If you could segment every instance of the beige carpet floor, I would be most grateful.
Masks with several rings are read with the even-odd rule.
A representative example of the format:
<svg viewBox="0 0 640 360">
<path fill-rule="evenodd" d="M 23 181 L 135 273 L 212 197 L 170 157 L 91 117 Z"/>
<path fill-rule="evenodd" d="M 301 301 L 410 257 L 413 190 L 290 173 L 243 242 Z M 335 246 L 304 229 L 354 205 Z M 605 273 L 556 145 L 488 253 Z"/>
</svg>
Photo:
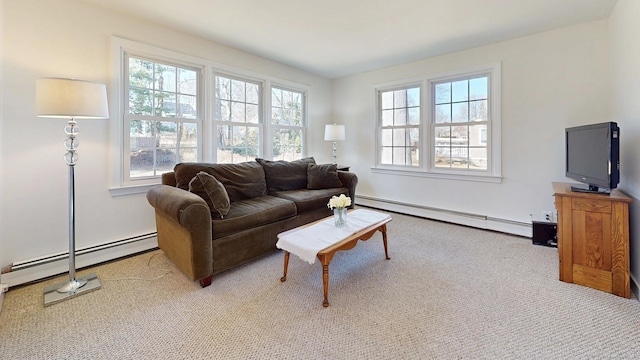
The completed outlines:
<svg viewBox="0 0 640 360">
<path fill-rule="evenodd" d="M 311 265 L 292 255 L 287 281 L 281 284 L 283 254 L 278 252 L 216 276 L 211 286 L 203 289 L 187 278 L 158 250 L 78 272 L 97 272 L 103 286 L 100 290 L 45 308 L 42 299 L 43 287 L 64 277 L 8 290 L 0 317 L 0 359 L 463 359 L 640 359 L 640 302 L 636 299 L 626 299 L 588 288 L 558 281 L 558 259 L 556 249 L 531 245 L 530 239 L 393 214 L 389 227 L 389 250 L 391 259 L 386 262 L 380 234 L 351 250 L 338 253 L 330 266 L 329 308 L 322 308 L 322 269 L 318 262 Z"/>
</svg>

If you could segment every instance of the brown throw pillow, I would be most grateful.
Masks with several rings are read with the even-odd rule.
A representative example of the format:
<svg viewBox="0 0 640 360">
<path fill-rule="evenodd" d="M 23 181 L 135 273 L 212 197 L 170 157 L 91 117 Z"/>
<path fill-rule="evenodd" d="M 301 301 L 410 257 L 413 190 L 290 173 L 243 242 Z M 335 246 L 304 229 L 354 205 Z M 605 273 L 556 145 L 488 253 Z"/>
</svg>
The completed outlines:
<svg viewBox="0 0 640 360">
<path fill-rule="evenodd" d="M 309 164 L 307 170 L 308 176 L 308 180 L 307 189 L 323 189 L 332 188 L 343 187 L 343 183 L 339 179 L 337 171 L 337 166 L 334 164 L 323 164 L 319 165 L 313 164 Z"/>
<path fill-rule="evenodd" d="M 189 183 L 189 191 L 199 195 L 206 201 L 210 208 L 213 218 L 222 218 L 229 213 L 230 205 L 230 199 L 224 185 L 213 176 L 201 170 Z"/>
</svg>

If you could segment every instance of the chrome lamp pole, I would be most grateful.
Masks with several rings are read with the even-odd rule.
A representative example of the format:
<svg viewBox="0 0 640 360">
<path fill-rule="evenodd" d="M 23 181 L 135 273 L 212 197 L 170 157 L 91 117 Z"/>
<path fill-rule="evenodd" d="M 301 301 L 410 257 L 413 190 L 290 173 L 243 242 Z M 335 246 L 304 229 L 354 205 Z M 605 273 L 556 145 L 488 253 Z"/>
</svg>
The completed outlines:
<svg viewBox="0 0 640 360">
<path fill-rule="evenodd" d="M 64 130 L 67 137 L 64 143 L 67 153 L 63 156 L 69 168 L 69 200 L 68 204 L 69 216 L 69 280 L 44 287 L 44 302 L 45 306 L 51 305 L 72 297 L 92 291 L 100 289 L 101 285 L 95 273 L 76 277 L 75 254 L 75 178 L 74 169 L 79 157 L 76 150 L 79 145 L 77 138 L 78 130 L 76 119 L 104 119 L 109 117 L 106 93 L 106 86 L 102 84 L 72 79 L 52 78 L 37 79 L 36 86 L 36 113 L 38 117 L 55 118 L 69 118 L 68 122 Z"/>
</svg>

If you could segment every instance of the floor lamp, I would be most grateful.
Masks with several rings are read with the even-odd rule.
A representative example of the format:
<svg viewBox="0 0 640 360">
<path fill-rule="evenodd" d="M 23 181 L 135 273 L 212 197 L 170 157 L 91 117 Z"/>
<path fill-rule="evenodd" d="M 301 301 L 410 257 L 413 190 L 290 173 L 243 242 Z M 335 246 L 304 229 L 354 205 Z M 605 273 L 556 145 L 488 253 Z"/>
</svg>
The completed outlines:
<svg viewBox="0 0 640 360">
<path fill-rule="evenodd" d="M 67 136 L 64 144 L 68 152 L 64 156 L 69 170 L 69 280 L 45 287 L 44 292 L 44 302 L 45 306 L 51 305 L 69 298 L 99 289 L 101 285 L 95 273 L 93 273 L 76 278 L 75 271 L 75 201 L 74 168 L 78 160 L 77 148 L 79 144 L 77 140 L 78 129 L 76 119 L 105 119 L 109 117 L 106 90 L 106 86 L 102 84 L 72 79 L 54 78 L 43 78 L 36 81 L 36 115 L 40 117 L 69 119 L 64 130 Z"/>
<path fill-rule="evenodd" d="M 326 124 L 325 126 L 324 141 L 333 141 L 333 164 L 337 164 L 337 141 L 344 141 L 346 137 L 345 136 L 345 125 L 330 124 Z"/>
</svg>

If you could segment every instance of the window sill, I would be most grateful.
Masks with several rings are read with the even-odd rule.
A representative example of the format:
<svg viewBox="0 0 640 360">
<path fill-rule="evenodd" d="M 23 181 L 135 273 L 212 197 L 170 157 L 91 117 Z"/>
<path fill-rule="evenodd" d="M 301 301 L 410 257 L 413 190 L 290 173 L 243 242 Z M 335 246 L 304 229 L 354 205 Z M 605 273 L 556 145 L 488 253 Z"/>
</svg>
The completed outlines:
<svg viewBox="0 0 640 360">
<path fill-rule="evenodd" d="M 426 172 L 420 169 L 406 169 L 388 168 L 372 167 L 371 169 L 373 173 L 407 176 L 441 179 L 468 181 L 478 182 L 497 183 L 502 183 L 502 176 L 491 175 L 469 174 L 438 173 L 434 172 Z"/>
<path fill-rule="evenodd" d="M 153 187 L 160 184 L 145 184 L 143 185 L 137 185 L 125 186 L 113 187 L 109 189 L 111 196 L 114 197 L 125 196 L 145 193 Z"/>
</svg>

